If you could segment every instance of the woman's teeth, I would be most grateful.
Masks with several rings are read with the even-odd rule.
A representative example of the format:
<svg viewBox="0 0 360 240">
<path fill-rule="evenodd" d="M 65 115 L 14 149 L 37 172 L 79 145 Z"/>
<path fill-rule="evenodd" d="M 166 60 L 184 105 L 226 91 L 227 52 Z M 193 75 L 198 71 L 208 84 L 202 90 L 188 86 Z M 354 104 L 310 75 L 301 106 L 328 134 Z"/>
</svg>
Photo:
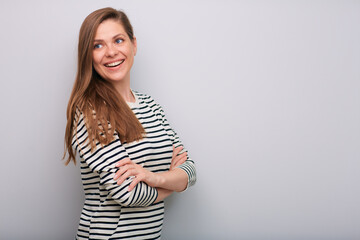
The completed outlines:
<svg viewBox="0 0 360 240">
<path fill-rule="evenodd" d="M 104 65 L 107 67 L 115 67 L 119 65 L 125 61 L 123 60 L 115 62 L 112 63 L 106 64 Z"/>
</svg>

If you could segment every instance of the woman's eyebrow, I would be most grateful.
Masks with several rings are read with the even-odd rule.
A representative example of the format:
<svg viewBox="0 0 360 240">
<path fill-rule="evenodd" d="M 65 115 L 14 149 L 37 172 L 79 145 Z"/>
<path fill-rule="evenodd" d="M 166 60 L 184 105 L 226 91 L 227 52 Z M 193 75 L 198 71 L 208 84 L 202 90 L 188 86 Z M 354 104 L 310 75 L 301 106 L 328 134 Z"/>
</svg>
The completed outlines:
<svg viewBox="0 0 360 240">
<path fill-rule="evenodd" d="M 121 36 L 124 37 L 125 35 L 121 33 L 118 34 L 114 36 L 113 35 L 113 39 L 117 38 Z M 101 39 L 94 39 L 94 42 L 100 42 L 104 40 Z"/>
<path fill-rule="evenodd" d="M 121 36 L 124 37 L 125 35 L 121 33 L 120 33 L 116 35 L 112 38 L 116 38 Z"/>
</svg>

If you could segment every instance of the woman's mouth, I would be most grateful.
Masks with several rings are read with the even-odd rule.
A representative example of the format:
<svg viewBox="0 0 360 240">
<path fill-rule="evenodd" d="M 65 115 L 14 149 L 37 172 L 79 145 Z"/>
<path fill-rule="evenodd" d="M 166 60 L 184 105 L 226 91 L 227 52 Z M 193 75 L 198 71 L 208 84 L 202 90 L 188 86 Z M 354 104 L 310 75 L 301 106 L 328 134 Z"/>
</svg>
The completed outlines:
<svg viewBox="0 0 360 240">
<path fill-rule="evenodd" d="M 110 63 L 103 65 L 106 67 L 116 67 L 123 63 L 124 61 L 124 59 L 122 60 Z"/>
</svg>

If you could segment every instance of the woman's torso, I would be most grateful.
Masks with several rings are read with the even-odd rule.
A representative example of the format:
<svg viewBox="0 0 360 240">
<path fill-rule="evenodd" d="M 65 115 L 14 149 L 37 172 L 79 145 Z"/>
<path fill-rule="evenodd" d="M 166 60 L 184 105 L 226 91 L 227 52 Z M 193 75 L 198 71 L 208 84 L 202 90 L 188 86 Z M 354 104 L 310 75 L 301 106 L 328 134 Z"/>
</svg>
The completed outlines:
<svg viewBox="0 0 360 240">
<path fill-rule="evenodd" d="M 83 159 L 80 159 L 81 165 L 81 174 L 85 197 L 85 201 L 81 216 L 77 235 L 77 239 L 159 239 L 161 232 L 163 222 L 164 210 L 164 203 L 162 202 L 145 207 L 130 207 L 122 206 L 113 200 L 101 181 L 99 174 L 93 171 Z M 160 172 L 169 170 L 172 157 L 172 143 L 163 125 L 161 115 L 152 99 L 146 95 L 135 93 L 136 99 L 136 103 L 128 103 L 144 128 L 146 132 L 146 137 L 139 141 L 128 143 L 123 143 L 122 145 L 131 160 L 149 170 L 155 172 Z M 118 153 L 114 150 L 114 159 Z"/>
</svg>

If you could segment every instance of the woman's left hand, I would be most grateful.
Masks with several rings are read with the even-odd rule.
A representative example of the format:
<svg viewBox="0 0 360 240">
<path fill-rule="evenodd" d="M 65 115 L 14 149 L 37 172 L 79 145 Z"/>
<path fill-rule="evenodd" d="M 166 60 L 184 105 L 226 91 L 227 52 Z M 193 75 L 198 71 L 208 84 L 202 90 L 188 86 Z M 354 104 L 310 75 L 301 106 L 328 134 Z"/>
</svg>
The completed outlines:
<svg viewBox="0 0 360 240">
<path fill-rule="evenodd" d="M 159 181 L 160 181 L 159 176 L 152 172 L 147 170 L 140 165 L 135 163 L 129 158 L 126 158 L 121 160 L 114 166 L 116 167 L 120 167 L 120 168 L 116 173 L 113 180 L 117 180 L 117 184 L 120 185 L 128 178 L 132 176 L 134 176 L 133 180 L 128 189 L 128 191 L 132 191 L 135 186 L 140 182 L 142 181 L 146 183 L 148 185 L 152 187 L 156 187 Z"/>
</svg>

